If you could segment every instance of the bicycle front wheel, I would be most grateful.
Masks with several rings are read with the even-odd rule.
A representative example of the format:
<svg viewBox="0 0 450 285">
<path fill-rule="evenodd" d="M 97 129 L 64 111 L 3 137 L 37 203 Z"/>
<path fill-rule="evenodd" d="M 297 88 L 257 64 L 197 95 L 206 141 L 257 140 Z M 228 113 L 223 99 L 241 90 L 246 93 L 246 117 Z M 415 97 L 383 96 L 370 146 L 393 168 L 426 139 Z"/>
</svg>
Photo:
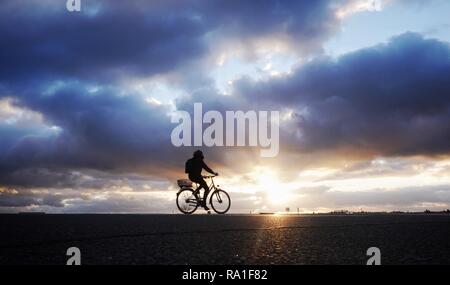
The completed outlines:
<svg viewBox="0 0 450 285">
<path fill-rule="evenodd" d="M 191 214 L 195 212 L 198 206 L 198 203 L 193 190 L 187 188 L 182 190 L 177 194 L 177 198 L 176 200 L 177 206 L 180 211 L 185 214 Z"/>
<path fill-rule="evenodd" d="M 210 203 L 214 211 L 218 214 L 224 214 L 229 210 L 231 205 L 231 201 L 230 197 L 226 191 L 220 189 L 213 192 L 210 199 Z"/>
</svg>

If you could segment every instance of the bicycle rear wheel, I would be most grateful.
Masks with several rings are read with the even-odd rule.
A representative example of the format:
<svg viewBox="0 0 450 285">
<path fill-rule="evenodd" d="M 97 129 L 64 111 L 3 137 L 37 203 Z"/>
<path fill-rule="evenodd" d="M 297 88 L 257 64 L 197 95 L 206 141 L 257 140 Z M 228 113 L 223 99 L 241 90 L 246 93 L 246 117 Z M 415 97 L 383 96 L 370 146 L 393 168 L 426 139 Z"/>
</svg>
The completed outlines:
<svg viewBox="0 0 450 285">
<path fill-rule="evenodd" d="M 214 211 L 218 214 L 224 214 L 229 210 L 231 205 L 231 201 L 230 197 L 226 191 L 219 189 L 212 193 L 210 200 L 210 203 Z"/>
<path fill-rule="evenodd" d="M 192 189 L 186 188 L 177 193 L 177 197 L 176 201 L 178 209 L 183 213 L 186 214 L 191 214 L 195 212 L 199 205 L 197 200 Z"/>
</svg>

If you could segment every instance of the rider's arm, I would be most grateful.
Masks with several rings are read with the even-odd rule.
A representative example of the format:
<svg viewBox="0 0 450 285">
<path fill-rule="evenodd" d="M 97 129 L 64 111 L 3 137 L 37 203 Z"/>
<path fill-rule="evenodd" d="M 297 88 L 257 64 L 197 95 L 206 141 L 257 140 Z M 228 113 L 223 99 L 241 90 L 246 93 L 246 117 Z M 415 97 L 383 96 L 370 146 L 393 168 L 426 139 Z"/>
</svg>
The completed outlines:
<svg viewBox="0 0 450 285">
<path fill-rule="evenodd" d="M 206 165 L 206 163 L 202 162 L 204 164 L 202 165 L 203 169 L 204 169 L 208 172 L 212 174 L 217 174 L 215 172 Z"/>
</svg>

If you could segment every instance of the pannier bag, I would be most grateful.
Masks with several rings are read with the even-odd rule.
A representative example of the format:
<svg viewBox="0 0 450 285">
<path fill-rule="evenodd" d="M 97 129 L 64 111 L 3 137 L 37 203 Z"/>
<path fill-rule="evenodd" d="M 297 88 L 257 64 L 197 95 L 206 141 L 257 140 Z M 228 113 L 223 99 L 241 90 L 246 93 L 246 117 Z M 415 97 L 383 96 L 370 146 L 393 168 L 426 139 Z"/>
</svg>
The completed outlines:
<svg viewBox="0 0 450 285">
<path fill-rule="evenodd" d="M 177 180 L 177 182 L 178 186 L 182 188 L 185 187 L 192 187 L 192 182 L 190 180 L 186 179 L 181 179 Z"/>
</svg>

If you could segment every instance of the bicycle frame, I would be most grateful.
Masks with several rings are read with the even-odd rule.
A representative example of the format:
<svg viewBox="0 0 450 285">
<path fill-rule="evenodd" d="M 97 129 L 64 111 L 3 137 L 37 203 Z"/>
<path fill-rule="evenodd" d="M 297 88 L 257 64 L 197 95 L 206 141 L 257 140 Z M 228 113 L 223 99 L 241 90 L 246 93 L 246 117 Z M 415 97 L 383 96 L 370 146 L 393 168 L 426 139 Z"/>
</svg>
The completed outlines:
<svg viewBox="0 0 450 285">
<path fill-rule="evenodd" d="M 210 193 L 209 191 L 208 196 L 218 189 L 215 184 L 213 178 L 216 176 L 203 176 L 203 178 L 210 179 L 211 179 L 211 184 L 209 185 Z M 197 186 L 193 193 L 194 193 L 195 197 L 200 198 L 196 195 L 199 194 L 200 190 L 200 186 Z M 197 185 L 198 185 L 198 183 L 194 183 Z"/>
</svg>

